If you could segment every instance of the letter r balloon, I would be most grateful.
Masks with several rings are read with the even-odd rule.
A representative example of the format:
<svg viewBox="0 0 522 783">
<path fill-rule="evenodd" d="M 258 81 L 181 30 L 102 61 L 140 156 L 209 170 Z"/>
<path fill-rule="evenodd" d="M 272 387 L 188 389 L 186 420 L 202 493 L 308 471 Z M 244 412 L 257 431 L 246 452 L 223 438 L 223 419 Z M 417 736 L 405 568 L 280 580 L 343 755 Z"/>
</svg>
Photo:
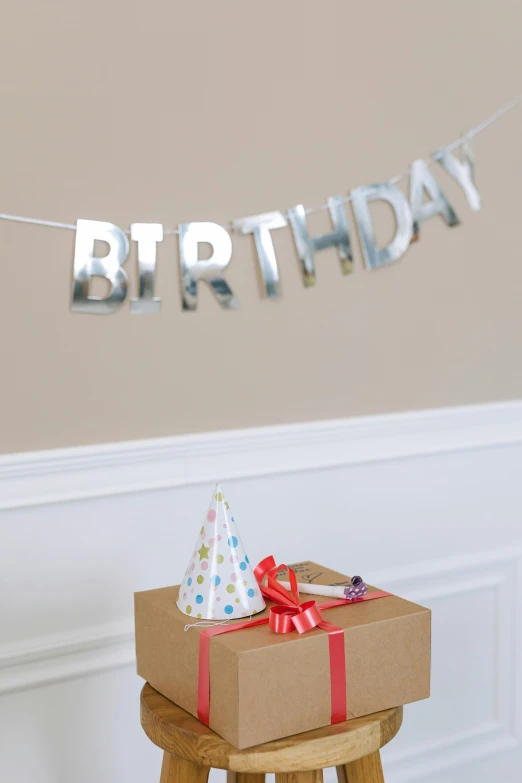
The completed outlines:
<svg viewBox="0 0 522 783">
<path fill-rule="evenodd" d="M 230 262 L 232 253 L 232 244 L 230 236 L 226 229 L 216 223 L 206 222 L 193 222 L 179 225 L 179 243 L 182 295 L 182 305 L 184 310 L 193 311 L 197 308 L 198 281 L 204 280 L 209 284 L 216 298 L 221 306 L 226 309 L 238 309 L 240 305 L 222 274 Z M 205 260 L 200 260 L 198 254 L 199 243 L 209 243 L 212 248 L 212 256 Z"/>
</svg>

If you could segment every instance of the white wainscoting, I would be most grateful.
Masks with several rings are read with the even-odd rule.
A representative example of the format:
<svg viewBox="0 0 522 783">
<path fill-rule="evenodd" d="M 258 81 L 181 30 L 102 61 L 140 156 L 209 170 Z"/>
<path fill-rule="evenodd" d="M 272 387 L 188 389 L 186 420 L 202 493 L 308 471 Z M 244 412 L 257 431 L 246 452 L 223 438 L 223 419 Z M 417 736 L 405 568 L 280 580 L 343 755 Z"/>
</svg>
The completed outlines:
<svg viewBox="0 0 522 783">
<path fill-rule="evenodd" d="M 509 403 L 180 437 L 0 457 L 0 604 L 0 780 L 12 783 L 158 782 L 160 754 L 139 729 L 138 696 L 141 683 L 134 672 L 132 593 L 137 590 L 175 583 L 181 576 L 216 479 L 222 482 L 252 561 L 272 553 L 283 562 L 311 558 L 340 570 L 361 572 L 370 581 L 433 608 L 433 682 L 431 699 L 406 708 L 402 732 L 383 752 L 387 782 L 457 783 L 520 783 L 522 773 L 519 718 L 522 693 L 521 621 L 522 495 L 522 402 Z"/>
</svg>

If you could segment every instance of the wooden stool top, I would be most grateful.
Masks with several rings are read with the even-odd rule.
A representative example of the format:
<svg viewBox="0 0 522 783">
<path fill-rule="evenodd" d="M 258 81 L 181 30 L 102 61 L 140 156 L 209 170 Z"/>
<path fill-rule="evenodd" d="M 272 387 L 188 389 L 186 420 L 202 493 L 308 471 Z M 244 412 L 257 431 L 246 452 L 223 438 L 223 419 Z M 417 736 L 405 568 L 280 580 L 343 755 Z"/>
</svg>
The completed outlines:
<svg viewBox="0 0 522 783">
<path fill-rule="evenodd" d="M 141 724 L 148 737 L 158 746 L 173 756 L 205 766 L 249 773 L 306 771 L 347 764 L 377 751 L 395 736 L 402 723 L 402 706 L 347 721 L 242 750 L 237 749 L 191 715 L 157 692 L 147 683 L 141 692 Z"/>
</svg>

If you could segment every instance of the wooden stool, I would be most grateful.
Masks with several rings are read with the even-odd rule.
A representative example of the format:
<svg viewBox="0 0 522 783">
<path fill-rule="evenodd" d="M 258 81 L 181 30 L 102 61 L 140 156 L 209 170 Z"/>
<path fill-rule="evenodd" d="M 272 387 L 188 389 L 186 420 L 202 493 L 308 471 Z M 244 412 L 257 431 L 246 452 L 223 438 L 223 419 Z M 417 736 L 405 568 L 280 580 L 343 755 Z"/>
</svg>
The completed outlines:
<svg viewBox="0 0 522 783">
<path fill-rule="evenodd" d="M 339 783 L 384 783 L 379 750 L 395 736 L 402 724 L 402 706 L 242 750 L 237 749 L 196 719 L 146 684 L 141 693 L 141 724 L 148 737 L 164 751 L 160 783 L 206 783 L 211 767 L 228 770 L 227 783 L 264 783 L 266 772 L 276 773 L 276 783 L 322 783 L 322 768 L 336 766 Z"/>
</svg>

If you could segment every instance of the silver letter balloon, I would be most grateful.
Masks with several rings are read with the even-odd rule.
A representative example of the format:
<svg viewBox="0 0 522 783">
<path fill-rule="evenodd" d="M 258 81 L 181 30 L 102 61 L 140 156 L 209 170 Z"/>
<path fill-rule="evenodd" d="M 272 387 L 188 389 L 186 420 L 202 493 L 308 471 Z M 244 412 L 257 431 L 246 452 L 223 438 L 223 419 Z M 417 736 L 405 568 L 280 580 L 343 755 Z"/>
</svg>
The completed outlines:
<svg viewBox="0 0 522 783">
<path fill-rule="evenodd" d="M 420 159 L 412 163 L 410 169 L 410 202 L 413 218 L 413 233 L 412 242 L 419 238 L 420 224 L 425 220 L 437 215 L 442 216 L 448 226 L 452 227 L 459 224 L 458 218 L 442 190 L 433 176 L 424 160 Z M 430 201 L 424 201 L 424 190 L 430 195 Z"/>
<path fill-rule="evenodd" d="M 179 225 L 179 242 L 182 294 L 182 305 L 184 310 L 193 311 L 197 309 L 197 286 L 199 280 L 204 280 L 209 283 L 213 292 L 221 306 L 226 309 L 237 309 L 240 305 L 225 279 L 221 276 L 223 271 L 229 263 L 232 255 L 232 243 L 229 233 L 220 225 L 209 222 L 193 222 Z M 211 257 L 205 260 L 198 260 L 198 243 L 209 243 L 213 250 Z"/>
<path fill-rule="evenodd" d="M 128 240 L 124 232 L 114 224 L 103 222 L 79 219 L 77 222 L 73 273 L 74 277 L 71 308 L 73 312 L 105 315 L 116 311 L 126 298 L 128 287 L 127 275 L 122 266 L 127 257 L 129 248 Z M 111 287 L 110 293 L 104 298 L 89 295 L 89 285 L 92 276 L 100 276 L 109 280 Z M 94 240 L 106 241 L 109 246 L 109 254 L 103 257 L 94 256 Z"/>
<path fill-rule="evenodd" d="M 163 240 L 163 228 L 161 224 L 143 223 L 135 223 L 130 226 L 131 234 L 131 239 L 138 243 L 139 296 L 131 299 L 131 313 L 160 313 L 161 299 L 154 296 L 156 259 L 156 245 Z"/>
<path fill-rule="evenodd" d="M 465 136 L 461 145 L 461 161 L 455 158 L 447 149 L 443 148 L 436 151 L 432 156 L 443 168 L 446 172 L 452 176 L 463 189 L 470 207 L 474 211 L 479 211 L 481 208 L 481 199 L 480 194 L 474 182 L 474 157 L 470 138 Z"/>
<path fill-rule="evenodd" d="M 353 258 L 345 208 L 343 198 L 339 196 L 327 198 L 327 203 L 334 230 L 333 232 L 320 235 L 316 237 L 310 237 L 308 230 L 305 209 L 303 205 L 298 205 L 289 209 L 288 214 L 293 231 L 294 239 L 302 267 L 304 284 L 308 287 L 316 284 L 316 275 L 314 261 L 314 253 L 331 247 L 337 247 L 341 262 L 341 266 L 343 274 L 351 273 L 353 268 L 352 264 Z"/>
<path fill-rule="evenodd" d="M 353 210 L 357 222 L 365 263 L 368 270 L 374 269 L 397 260 L 403 255 L 410 245 L 412 234 L 412 213 L 406 198 L 399 188 L 389 183 L 379 183 L 357 188 L 351 192 Z M 383 248 L 378 248 L 374 231 L 372 219 L 368 203 L 377 200 L 381 200 L 389 203 L 394 211 L 396 220 L 396 231 L 395 236 L 389 244 Z"/>
<path fill-rule="evenodd" d="M 275 298 L 279 296 L 279 275 L 274 246 L 270 232 L 271 230 L 285 227 L 288 223 L 282 213 L 277 211 L 257 215 L 234 220 L 233 225 L 235 231 L 239 234 L 253 234 L 258 257 L 261 274 L 263 281 L 265 295 L 270 298 Z"/>
<path fill-rule="evenodd" d="M 319 207 L 305 208 L 301 203 L 285 211 L 273 211 L 236 219 L 224 226 L 211 222 L 182 223 L 175 229 L 164 229 L 160 223 L 133 223 L 128 232 L 111 223 L 79 219 L 76 227 L 71 310 L 76 313 L 107 314 L 117 311 L 128 295 L 129 281 L 123 265 L 129 254 L 128 233 L 137 244 L 138 276 L 137 294 L 129 301 L 132 314 L 160 313 L 161 298 L 155 295 L 156 281 L 157 247 L 165 235 L 178 234 L 182 309 L 188 312 L 197 310 L 199 282 L 203 281 L 209 285 L 212 294 L 223 309 L 237 309 L 241 306 L 224 275 L 232 257 L 232 238 L 227 228 L 242 236 L 253 235 L 261 281 L 261 294 L 273 300 L 281 296 L 280 272 L 271 231 L 291 226 L 304 284 L 307 288 L 316 284 L 315 256 L 320 251 L 335 247 L 339 257 L 342 275 L 353 272 L 352 246 L 345 203 L 351 201 L 366 269 L 370 271 L 398 260 L 419 237 L 422 223 L 432 217 L 440 216 L 449 227 L 458 225 L 460 221 L 437 179 L 446 176 L 433 166 L 434 161 L 462 188 L 472 211 L 481 210 L 481 197 L 474 180 L 475 170 L 471 139 L 522 100 L 519 96 L 446 147 L 437 149 L 429 160 L 417 159 L 409 167 L 409 200 L 396 185 L 404 179 L 402 174 L 384 182 L 359 187 L 351 191 L 350 196 L 331 196 Z M 387 203 L 394 213 L 396 226 L 393 239 L 383 247 L 378 246 L 371 205 L 375 200 Z M 309 227 L 309 214 L 328 210 L 331 223 L 331 231 L 312 236 Z M 0 213 L 0 219 L 74 229 L 74 225 Z M 92 295 L 91 277 L 104 277 L 111 284 L 107 296 Z M 95 256 L 96 241 L 108 243 L 109 251 L 106 256 Z M 200 244 L 208 244 L 211 249 L 210 258 L 200 258 Z"/>
</svg>

